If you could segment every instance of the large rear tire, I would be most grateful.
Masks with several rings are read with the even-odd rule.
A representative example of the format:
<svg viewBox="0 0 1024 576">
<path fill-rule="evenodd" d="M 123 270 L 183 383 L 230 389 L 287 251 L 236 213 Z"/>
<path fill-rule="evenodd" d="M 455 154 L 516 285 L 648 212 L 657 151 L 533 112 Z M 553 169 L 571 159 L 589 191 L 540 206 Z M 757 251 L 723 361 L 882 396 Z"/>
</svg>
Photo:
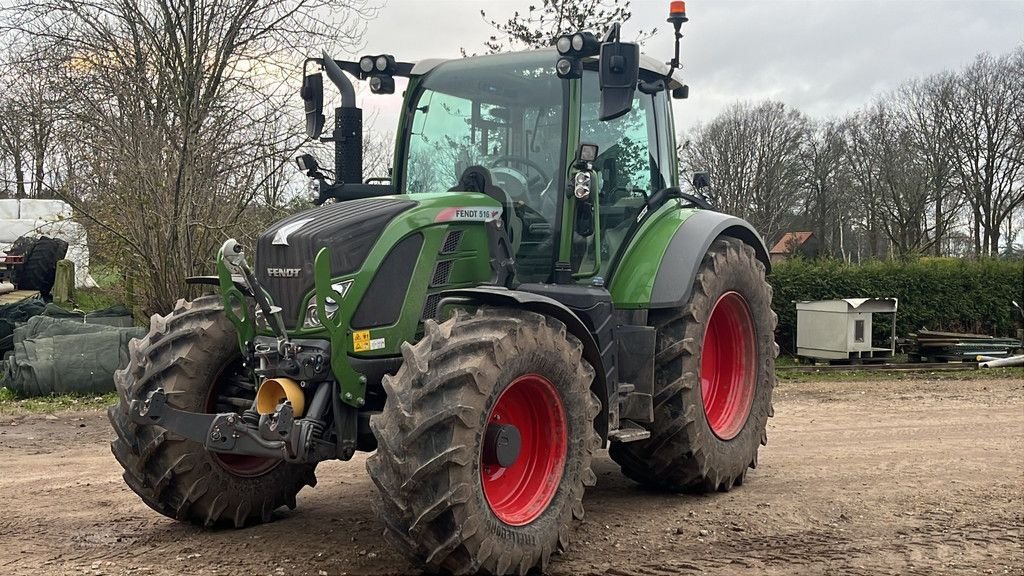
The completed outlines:
<svg viewBox="0 0 1024 576">
<path fill-rule="evenodd" d="M 592 423 L 601 406 L 589 389 L 595 372 L 581 356 L 582 344 L 557 320 L 527 311 L 483 308 L 474 316 L 462 314 L 440 325 L 427 320 L 424 338 L 414 345 L 403 344 L 404 363 L 396 375 L 384 379 L 387 401 L 383 412 L 370 420 L 379 447 L 366 466 L 382 497 L 377 509 L 385 524 L 385 537 L 415 561 L 431 570 L 461 574 L 525 574 L 532 569 L 544 570 L 552 553 L 567 549 L 573 519 L 583 519 L 583 490 L 597 482 L 590 463 L 600 441 Z M 498 455 L 498 434 L 512 426 L 520 448 L 516 457 Z"/>
<path fill-rule="evenodd" d="M 278 460 L 211 453 L 198 443 L 181 437 L 155 425 L 138 425 L 128 417 L 128 406 L 132 400 L 144 400 L 150 391 L 162 386 L 167 393 L 169 405 L 184 410 L 209 413 L 231 411 L 242 412 L 255 395 L 255 388 L 241 362 L 235 329 L 226 317 L 219 296 L 204 296 L 190 302 L 181 299 L 168 317 L 153 316 L 149 333 L 142 340 L 132 340 L 129 346 L 130 365 L 114 374 L 119 403 L 108 410 L 108 416 L 117 436 L 111 443 L 112 452 L 124 469 L 123 477 L 127 484 L 150 507 L 165 516 L 206 526 L 226 524 L 238 527 L 272 520 L 274 511 L 281 506 L 295 507 L 295 496 L 305 485 L 315 485 L 314 465 L 286 463 Z"/>
<path fill-rule="evenodd" d="M 773 415 L 772 394 L 775 383 L 774 361 L 778 349 L 773 339 L 777 318 L 771 307 L 772 289 L 765 279 L 765 269 L 750 246 L 736 239 L 723 237 L 714 242 L 702 261 L 689 302 L 678 308 L 652 311 L 648 320 L 657 330 L 655 366 L 655 421 L 647 425 L 652 437 L 642 441 L 611 445 L 610 454 L 627 477 L 653 488 L 702 492 L 728 489 L 743 483 L 747 469 L 756 467 L 758 447 L 767 443 L 766 420 Z"/>
</svg>

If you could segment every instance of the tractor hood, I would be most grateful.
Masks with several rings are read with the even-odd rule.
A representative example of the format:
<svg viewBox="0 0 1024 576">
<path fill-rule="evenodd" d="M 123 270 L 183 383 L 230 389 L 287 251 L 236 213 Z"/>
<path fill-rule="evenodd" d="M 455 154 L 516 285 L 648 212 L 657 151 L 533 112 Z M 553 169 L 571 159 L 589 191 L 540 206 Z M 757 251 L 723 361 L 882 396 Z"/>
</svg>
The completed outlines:
<svg viewBox="0 0 1024 576">
<path fill-rule="evenodd" d="M 258 238 L 256 252 L 256 274 L 260 282 L 270 295 L 275 305 L 282 308 L 286 327 L 291 330 L 297 327 L 304 298 L 314 287 L 314 259 L 322 247 L 330 247 L 332 277 L 342 276 L 358 270 L 387 225 L 398 215 L 416 205 L 413 200 L 390 197 L 383 197 L 334 203 L 298 213 L 281 220 L 270 227 Z"/>
</svg>

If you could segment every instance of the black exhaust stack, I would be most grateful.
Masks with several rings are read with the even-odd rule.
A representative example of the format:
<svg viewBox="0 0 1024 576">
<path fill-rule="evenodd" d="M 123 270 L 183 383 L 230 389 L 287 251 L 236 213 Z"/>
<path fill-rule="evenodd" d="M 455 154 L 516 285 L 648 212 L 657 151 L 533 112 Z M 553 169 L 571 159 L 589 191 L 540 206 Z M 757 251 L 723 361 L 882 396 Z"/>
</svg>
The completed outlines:
<svg viewBox="0 0 1024 576">
<path fill-rule="evenodd" d="M 362 183 L 362 110 L 356 106 L 355 92 L 351 81 L 332 58 L 325 51 L 322 55 L 324 71 L 341 93 L 341 105 L 335 109 L 335 126 L 331 139 L 335 145 L 335 185 L 356 184 Z"/>
</svg>

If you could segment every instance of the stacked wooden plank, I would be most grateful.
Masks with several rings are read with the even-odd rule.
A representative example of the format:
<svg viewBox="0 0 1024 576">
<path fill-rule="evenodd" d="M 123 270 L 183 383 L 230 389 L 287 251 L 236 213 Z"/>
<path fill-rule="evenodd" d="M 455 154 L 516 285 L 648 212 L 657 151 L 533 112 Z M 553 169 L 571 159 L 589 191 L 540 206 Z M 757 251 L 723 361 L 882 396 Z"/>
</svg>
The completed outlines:
<svg viewBox="0 0 1024 576">
<path fill-rule="evenodd" d="M 996 358 L 1009 357 L 1013 351 L 1020 348 L 1022 344 L 1019 340 L 1008 338 L 1000 338 L 984 335 L 920 330 L 915 334 L 911 334 L 913 345 L 909 353 L 910 361 L 939 362 L 962 361 L 975 361 L 978 355 Z"/>
</svg>

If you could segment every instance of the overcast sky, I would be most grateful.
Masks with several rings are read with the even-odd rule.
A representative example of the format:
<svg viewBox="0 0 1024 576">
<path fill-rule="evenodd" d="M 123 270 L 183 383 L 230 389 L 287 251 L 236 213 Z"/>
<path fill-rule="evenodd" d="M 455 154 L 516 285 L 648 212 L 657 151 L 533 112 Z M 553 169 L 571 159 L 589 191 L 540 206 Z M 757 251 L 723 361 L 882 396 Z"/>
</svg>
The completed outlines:
<svg viewBox="0 0 1024 576">
<path fill-rule="evenodd" d="M 676 104 L 676 126 L 682 130 L 709 119 L 734 100 L 775 98 L 816 117 L 839 115 L 859 108 L 877 93 L 896 87 L 903 80 L 965 65 L 981 52 L 1004 53 L 1024 43 L 1024 0 L 689 0 L 682 49 L 685 76 L 690 86 L 690 99 Z M 377 18 L 368 24 L 365 53 L 392 53 L 400 60 L 460 57 L 460 48 L 479 52 L 492 30 L 479 15 L 482 7 L 497 19 L 510 17 L 515 10 L 525 11 L 532 1 L 492 0 L 388 0 Z M 659 28 L 658 34 L 644 45 L 643 51 L 664 61 L 671 58 L 672 34 L 666 21 L 669 0 L 632 0 L 633 18 L 624 26 L 624 37 L 632 36 L 639 29 Z M 376 114 L 373 127 L 380 131 L 393 131 L 396 124 L 397 98 L 365 96 L 362 103 L 368 114 Z"/>
</svg>

